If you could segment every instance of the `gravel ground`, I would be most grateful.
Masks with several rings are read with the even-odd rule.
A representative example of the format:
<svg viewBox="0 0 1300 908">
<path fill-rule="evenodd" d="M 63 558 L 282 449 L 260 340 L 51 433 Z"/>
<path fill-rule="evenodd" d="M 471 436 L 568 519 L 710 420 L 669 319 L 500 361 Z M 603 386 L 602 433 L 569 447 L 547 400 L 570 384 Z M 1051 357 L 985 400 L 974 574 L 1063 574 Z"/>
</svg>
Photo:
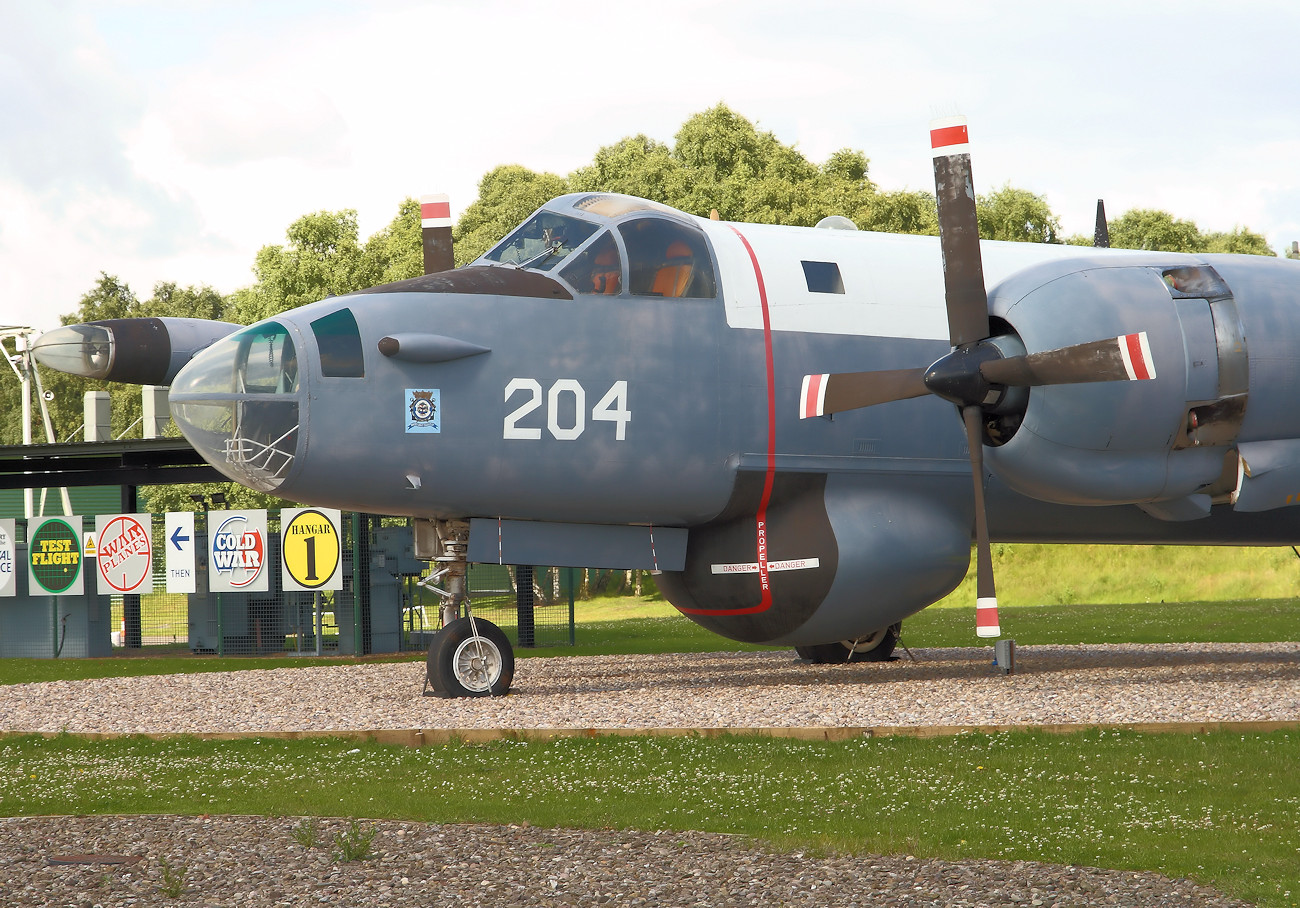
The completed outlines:
<svg viewBox="0 0 1300 908">
<path fill-rule="evenodd" d="M 368 664 L 0 686 L 0 731 L 199 733 L 397 729 L 618 729 L 802 727 L 892 727 L 1139 723 L 1300 722 L 1300 643 L 1020 647 L 1014 676 L 1004 676 L 990 664 L 988 648 L 914 650 L 917 661 L 839 666 L 808 666 L 784 652 L 521 659 L 510 697 L 486 700 L 422 698 L 423 663 Z M 0 902 L 27 906 L 105 906 L 196 904 L 216 906 L 509 904 L 993 906 L 1213 906 L 1242 904 L 1209 889 L 1151 874 L 1006 861 L 945 862 L 901 856 L 816 857 L 771 852 L 746 840 L 699 833 L 667 834 L 366 822 L 376 833 L 370 860 L 341 862 L 331 842 L 348 827 L 343 821 L 321 821 L 318 848 L 299 843 L 299 820 L 252 817 L 56 817 L 0 820 Z M 130 855 L 128 864 L 50 863 L 56 856 Z"/>
<path fill-rule="evenodd" d="M 448 700 L 422 696 L 423 662 L 387 663 L 58 682 L 0 687 L 0 731 L 191 733 L 389 729 L 589 729 L 958 726 L 1255 721 L 1300 721 L 1300 643 L 1237 644 L 1018 647 L 1015 674 L 1005 677 L 991 665 L 990 648 L 923 649 L 890 664 L 816 666 L 797 661 L 789 651 L 518 660 L 513 693 L 505 698 Z"/>
<path fill-rule="evenodd" d="M 577 831 L 495 826 L 443 826 L 393 822 L 364 823 L 362 829 L 376 831 L 369 860 L 339 861 L 333 837 L 351 832 L 343 821 L 320 821 L 316 848 L 299 843 L 303 820 L 250 817 L 145 817 L 73 817 L 0 820 L 0 876 L 5 904 L 73 908 L 179 904 L 212 906 L 365 905 L 395 906 L 490 905 L 823 906 L 1132 906 L 1213 908 L 1246 904 L 1192 883 L 1151 874 L 1021 862 L 919 860 L 909 856 L 816 857 L 772 852 L 743 839 L 708 834 Z M 121 865 L 49 863 L 52 857 L 128 855 L 141 860 Z"/>
</svg>

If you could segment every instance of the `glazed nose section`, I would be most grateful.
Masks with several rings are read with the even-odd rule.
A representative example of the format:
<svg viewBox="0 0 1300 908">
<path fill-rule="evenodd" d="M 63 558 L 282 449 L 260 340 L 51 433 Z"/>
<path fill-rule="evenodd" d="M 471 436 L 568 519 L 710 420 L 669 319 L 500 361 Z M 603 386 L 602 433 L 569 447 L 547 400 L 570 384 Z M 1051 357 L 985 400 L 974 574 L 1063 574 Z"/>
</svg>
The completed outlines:
<svg viewBox="0 0 1300 908">
<path fill-rule="evenodd" d="M 95 379 L 108 379 L 114 357 L 114 344 L 112 334 L 107 327 L 93 324 L 82 324 L 62 327 L 41 335 L 33 344 L 32 353 L 40 364 L 54 370 Z"/>
<path fill-rule="evenodd" d="M 264 322 L 225 338 L 201 353 L 175 377 L 169 396 L 172 416 L 183 434 L 206 460 L 234 481 L 268 493 L 282 486 L 295 467 L 299 439 L 300 397 L 297 349 L 291 328 L 279 322 Z"/>
</svg>

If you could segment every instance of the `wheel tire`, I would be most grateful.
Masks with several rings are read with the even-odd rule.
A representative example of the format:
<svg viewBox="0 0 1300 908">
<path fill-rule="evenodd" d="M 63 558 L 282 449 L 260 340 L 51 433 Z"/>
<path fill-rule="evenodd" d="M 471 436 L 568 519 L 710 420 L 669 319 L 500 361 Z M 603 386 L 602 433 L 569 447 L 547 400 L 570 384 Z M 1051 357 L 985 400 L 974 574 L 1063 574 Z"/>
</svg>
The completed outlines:
<svg viewBox="0 0 1300 908">
<path fill-rule="evenodd" d="M 802 658 L 816 664 L 841 664 L 851 662 L 882 662 L 891 660 L 901 632 L 901 621 L 884 629 L 857 640 L 843 640 L 830 643 L 795 647 L 796 653 Z"/>
<path fill-rule="evenodd" d="M 431 641 L 427 664 L 427 676 L 435 691 L 445 697 L 468 697 L 501 696 L 507 694 L 513 680 L 514 658 L 512 646 L 504 633 L 494 624 L 483 619 L 462 617 L 447 625 Z"/>
</svg>

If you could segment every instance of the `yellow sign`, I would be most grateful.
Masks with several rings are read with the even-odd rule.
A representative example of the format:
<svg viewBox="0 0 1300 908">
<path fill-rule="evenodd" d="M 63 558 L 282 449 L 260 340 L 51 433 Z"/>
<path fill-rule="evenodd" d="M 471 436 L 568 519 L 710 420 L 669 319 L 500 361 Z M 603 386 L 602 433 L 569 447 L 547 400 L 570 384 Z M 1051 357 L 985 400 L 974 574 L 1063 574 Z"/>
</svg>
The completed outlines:
<svg viewBox="0 0 1300 908">
<path fill-rule="evenodd" d="M 283 509 L 282 514 L 282 532 L 283 587 L 289 591 L 342 590 L 340 512 L 334 509 L 308 508 L 304 509 Z"/>
</svg>

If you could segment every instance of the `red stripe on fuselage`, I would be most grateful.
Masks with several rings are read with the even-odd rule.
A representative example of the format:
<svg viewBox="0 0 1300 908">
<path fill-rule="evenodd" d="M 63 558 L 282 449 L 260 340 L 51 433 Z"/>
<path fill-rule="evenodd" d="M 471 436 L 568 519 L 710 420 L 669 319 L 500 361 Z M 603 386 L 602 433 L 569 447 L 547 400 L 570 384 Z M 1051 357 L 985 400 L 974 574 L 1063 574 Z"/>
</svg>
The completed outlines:
<svg viewBox="0 0 1300 908">
<path fill-rule="evenodd" d="M 755 606 L 724 610 L 680 608 L 683 613 L 723 616 L 762 613 L 772 606 L 772 599 L 768 567 L 768 535 L 766 514 L 774 484 L 775 464 L 775 435 L 776 417 L 774 364 L 769 306 L 763 276 L 756 255 L 747 239 L 732 225 L 731 230 L 737 235 L 749 256 L 756 278 L 762 314 L 766 373 L 767 401 L 767 455 L 764 487 L 756 516 L 757 524 L 756 544 L 758 571 L 760 582 L 760 602 Z"/>
</svg>

